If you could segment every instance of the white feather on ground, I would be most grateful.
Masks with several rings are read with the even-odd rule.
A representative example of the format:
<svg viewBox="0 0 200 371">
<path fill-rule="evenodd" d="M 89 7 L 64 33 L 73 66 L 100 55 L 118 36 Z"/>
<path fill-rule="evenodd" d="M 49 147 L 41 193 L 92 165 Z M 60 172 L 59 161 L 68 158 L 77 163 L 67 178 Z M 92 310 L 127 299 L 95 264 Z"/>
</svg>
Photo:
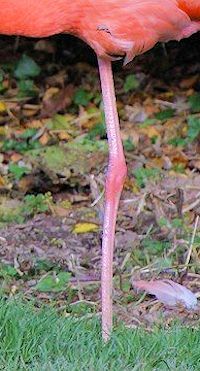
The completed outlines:
<svg viewBox="0 0 200 371">
<path fill-rule="evenodd" d="M 197 305 L 197 299 L 195 295 L 188 289 L 184 286 L 167 279 L 164 280 L 158 280 L 146 281 L 142 280 L 134 281 L 133 279 L 132 283 L 133 287 L 139 290 L 145 291 L 152 295 L 155 295 L 159 301 L 166 305 L 171 306 L 176 306 L 181 303 L 185 308 L 190 309 L 194 309 Z"/>
</svg>

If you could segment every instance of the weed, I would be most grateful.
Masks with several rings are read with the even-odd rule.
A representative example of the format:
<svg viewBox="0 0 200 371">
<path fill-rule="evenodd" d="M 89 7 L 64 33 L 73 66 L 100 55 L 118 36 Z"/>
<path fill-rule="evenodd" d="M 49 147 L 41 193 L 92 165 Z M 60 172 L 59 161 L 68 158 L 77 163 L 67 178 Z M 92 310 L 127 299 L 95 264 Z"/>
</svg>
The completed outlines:
<svg viewBox="0 0 200 371">
<path fill-rule="evenodd" d="M 39 213 L 43 213 L 48 211 L 49 209 L 49 207 L 52 202 L 52 197 L 50 192 L 45 193 L 47 194 L 27 195 L 25 196 L 24 200 L 24 204 L 22 208 L 22 212 L 24 216 L 29 217 L 31 217 Z"/>
<path fill-rule="evenodd" d="M 161 121 L 165 121 L 173 117 L 174 117 L 175 111 L 172 109 L 171 108 L 158 112 L 155 116 L 155 118 Z"/>
<path fill-rule="evenodd" d="M 144 188 L 148 180 L 158 178 L 160 175 L 160 170 L 156 168 L 147 168 L 141 167 L 137 169 L 133 171 L 133 173 L 136 179 L 136 181 L 137 185 L 141 188 Z"/>
<path fill-rule="evenodd" d="M 127 93 L 131 91 L 136 90 L 139 86 L 140 85 L 139 81 L 135 75 L 133 74 L 129 75 L 125 78 L 125 80 L 123 88 L 125 93 Z"/>
</svg>

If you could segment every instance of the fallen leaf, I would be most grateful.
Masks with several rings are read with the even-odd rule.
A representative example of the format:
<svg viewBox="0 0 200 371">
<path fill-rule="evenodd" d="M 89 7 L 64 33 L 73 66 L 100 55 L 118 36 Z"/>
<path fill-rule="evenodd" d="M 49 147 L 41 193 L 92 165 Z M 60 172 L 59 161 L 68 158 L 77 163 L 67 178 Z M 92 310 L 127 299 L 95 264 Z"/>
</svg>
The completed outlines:
<svg viewBox="0 0 200 371">
<path fill-rule="evenodd" d="M 146 291 L 150 294 L 156 296 L 159 301 L 166 305 L 172 306 L 176 306 L 181 303 L 185 308 L 190 309 L 194 309 L 197 305 L 197 299 L 195 295 L 191 291 L 185 287 L 168 279 L 164 279 L 166 280 L 144 281 L 145 280 L 132 281 L 132 285 L 137 289 L 144 291 Z"/>
<path fill-rule="evenodd" d="M 22 160 L 23 156 L 21 154 L 17 153 L 13 153 L 11 156 L 10 160 L 15 163 L 16 163 L 21 160 Z"/>
<path fill-rule="evenodd" d="M 79 234 L 83 233 L 87 233 L 94 232 L 98 231 L 99 228 L 97 224 L 93 223 L 86 223 L 82 222 L 84 223 L 78 223 L 74 226 L 73 231 L 73 233 Z"/>
<path fill-rule="evenodd" d="M 33 174 L 29 174 L 23 177 L 23 178 L 19 180 L 18 185 L 17 185 L 19 190 L 24 193 L 26 193 L 26 192 L 31 190 L 33 188 L 37 181 L 37 179 Z"/>
<path fill-rule="evenodd" d="M 0 189 L 5 186 L 5 181 L 3 177 L 1 175 L 0 177 Z"/>
<path fill-rule="evenodd" d="M 5 103 L 1 101 L 0 102 L 0 112 L 4 112 L 7 111 L 7 108 Z"/>
<path fill-rule="evenodd" d="M 29 128 L 29 127 L 32 128 L 39 129 L 45 125 L 47 121 L 48 120 L 44 120 L 45 119 L 41 120 L 32 120 L 26 124 L 26 127 Z"/>
<path fill-rule="evenodd" d="M 58 132 L 58 138 L 63 141 L 67 141 L 71 139 L 71 135 L 66 132 L 68 131 L 60 130 L 62 131 Z"/>
<path fill-rule="evenodd" d="M 53 210 L 55 214 L 56 215 L 60 217 L 64 217 L 68 215 L 69 214 L 69 210 L 65 208 L 55 205 L 54 204 Z"/>
<path fill-rule="evenodd" d="M 195 85 L 199 78 L 199 77 L 198 73 L 197 75 L 191 76 L 182 80 L 180 84 L 180 87 L 183 88 L 187 89 L 191 88 Z"/>
<path fill-rule="evenodd" d="M 44 95 L 43 100 L 43 106 L 41 114 L 41 117 L 50 117 L 56 113 L 63 110 L 70 105 L 72 101 L 72 97 L 74 93 L 74 87 L 71 85 L 69 85 L 62 89 L 60 89 L 53 87 L 49 88 Z"/>
<path fill-rule="evenodd" d="M 174 148 L 170 145 L 166 146 L 164 147 L 166 148 L 163 148 L 164 155 L 169 157 L 169 158 L 173 164 L 174 165 L 180 165 L 180 164 L 184 167 L 186 167 L 189 161 L 188 157 L 187 156 L 182 150 L 178 148 Z"/>
<path fill-rule="evenodd" d="M 60 91 L 61 90 L 57 87 L 52 87 L 48 88 L 45 92 L 43 97 L 43 101 L 48 101 L 55 97 L 55 95 L 57 95 Z"/>
<path fill-rule="evenodd" d="M 160 137 L 160 133 L 154 126 L 150 126 L 145 128 L 140 128 L 140 132 L 143 134 L 147 135 L 149 138 Z"/>
<path fill-rule="evenodd" d="M 41 145 L 45 146 L 48 142 L 50 138 L 48 134 L 46 132 L 40 137 L 39 141 Z"/>
<path fill-rule="evenodd" d="M 147 168 L 157 168 L 161 169 L 165 167 L 164 166 L 165 162 L 164 157 L 160 157 L 158 158 L 154 158 L 149 161 L 147 165 Z"/>
</svg>

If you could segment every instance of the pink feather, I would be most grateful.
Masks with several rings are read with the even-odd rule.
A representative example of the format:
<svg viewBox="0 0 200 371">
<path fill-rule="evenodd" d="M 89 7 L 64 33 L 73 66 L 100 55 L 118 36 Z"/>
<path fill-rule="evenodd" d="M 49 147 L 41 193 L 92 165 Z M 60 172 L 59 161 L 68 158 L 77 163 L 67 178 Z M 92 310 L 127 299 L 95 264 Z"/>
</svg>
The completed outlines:
<svg viewBox="0 0 200 371">
<path fill-rule="evenodd" d="M 163 280 L 145 281 L 144 280 L 132 281 L 132 285 L 137 289 L 145 291 L 152 295 L 155 295 L 159 301 L 166 305 L 171 306 L 175 306 L 181 303 L 185 308 L 190 309 L 194 309 L 197 305 L 197 299 L 195 295 L 191 291 L 185 287 L 168 279 Z"/>
</svg>

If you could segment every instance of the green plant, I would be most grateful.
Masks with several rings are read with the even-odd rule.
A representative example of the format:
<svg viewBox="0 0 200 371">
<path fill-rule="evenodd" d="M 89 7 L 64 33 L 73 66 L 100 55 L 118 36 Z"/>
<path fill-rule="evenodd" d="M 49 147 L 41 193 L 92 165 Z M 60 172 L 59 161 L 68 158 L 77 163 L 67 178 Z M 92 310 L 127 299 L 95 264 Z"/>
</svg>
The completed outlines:
<svg viewBox="0 0 200 371">
<path fill-rule="evenodd" d="M 156 255 L 164 252 L 164 250 L 169 248 L 170 247 L 170 243 L 167 241 L 160 241 L 149 238 L 147 238 L 143 240 L 142 243 L 143 248 L 150 254 L 152 255 Z"/>
<path fill-rule="evenodd" d="M 190 115 L 187 120 L 188 128 L 187 133 L 185 138 L 176 137 L 171 139 L 169 142 L 171 144 L 175 146 L 183 146 L 187 145 L 197 139 L 200 134 L 200 118 L 193 115 Z"/>
<path fill-rule="evenodd" d="M 19 91 L 19 95 L 22 96 L 26 96 L 26 95 L 30 96 L 34 96 L 36 93 L 36 87 L 35 87 L 33 79 L 39 75 L 41 71 L 41 70 L 37 63 L 31 58 L 25 54 L 23 54 L 21 58 L 18 62 L 16 66 L 14 71 L 14 75 L 17 79 L 18 81 L 17 83 Z"/>
<path fill-rule="evenodd" d="M 41 146 L 38 140 L 33 140 L 34 137 L 37 132 L 37 129 L 33 128 L 29 129 L 26 129 L 22 134 L 18 135 L 15 136 L 15 139 L 8 139 L 4 140 L 2 148 L 3 151 L 8 152 L 6 151 L 11 151 L 13 150 L 20 153 L 23 153 L 29 150 L 40 148 Z"/>
<path fill-rule="evenodd" d="M 24 204 L 22 208 L 22 212 L 25 216 L 30 217 L 31 217 L 39 213 L 43 213 L 48 211 L 49 209 L 49 207 L 52 202 L 52 197 L 50 193 L 48 191 L 46 194 L 28 195 L 25 196 L 24 200 Z"/>
<path fill-rule="evenodd" d="M 2 70 L 0 70 L 0 93 L 3 93 L 6 89 L 4 85 L 3 86 L 4 76 L 4 71 Z"/>
<path fill-rule="evenodd" d="M 129 139 L 124 140 L 123 145 L 124 145 L 124 149 L 128 152 L 130 152 L 134 150 L 135 148 L 135 146 L 131 138 L 127 138 Z"/>
<path fill-rule="evenodd" d="M 25 166 L 21 166 L 17 164 L 13 163 L 10 163 L 9 166 L 9 171 L 13 176 L 16 180 L 20 180 L 23 176 L 30 173 L 30 169 Z"/>
<path fill-rule="evenodd" d="M 73 315 L 78 316 L 83 316 L 87 314 L 95 313 L 95 307 L 94 303 L 82 302 L 77 302 L 79 303 L 69 305 L 68 311 Z"/>
<path fill-rule="evenodd" d="M 189 101 L 189 105 L 192 112 L 195 113 L 200 112 L 200 94 L 198 93 L 195 94 L 191 96 L 190 95 Z"/>
<path fill-rule="evenodd" d="M 182 147 L 185 146 L 186 142 L 185 138 L 176 137 L 171 139 L 170 139 L 168 143 L 176 147 L 180 147 L 178 146 Z"/>
<path fill-rule="evenodd" d="M 91 140 L 92 140 L 97 137 L 101 138 L 105 138 L 106 136 L 106 128 L 104 123 L 102 122 L 103 123 L 98 123 L 94 126 L 92 128 L 89 132 L 87 136 L 88 139 Z"/>
<path fill-rule="evenodd" d="M 180 163 L 181 164 L 175 164 L 172 169 L 176 172 L 179 173 L 184 173 L 185 171 L 185 166 L 184 165 Z"/>
<path fill-rule="evenodd" d="M 68 284 L 71 276 L 71 274 L 67 272 L 61 272 L 57 274 L 54 272 L 48 274 L 39 281 L 35 287 L 35 289 L 41 292 L 60 292 L 66 290 Z"/>
<path fill-rule="evenodd" d="M 200 133 L 200 119 L 199 117 L 195 117 L 191 115 L 188 119 L 188 127 L 187 138 L 187 142 L 191 143 L 192 142 L 196 139 L 197 139 Z"/>
<path fill-rule="evenodd" d="M 14 277 L 18 277 L 19 275 L 16 269 L 10 265 L 2 264 L 1 262 L 0 267 L 0 278 L 2 278 L 8 280 Z"/>
<path fill-rule="evenodd" d="M 94 96 L 93 93 L 87 91 L 83 89 L 78 89 L 75 93 L 73 99 L 74 104 L 78 105 L 87 106 L 89 102 L 93 99 Z"/>
<path fill-rule="evenodd" d="M 154 117 L 153 119 L 147 119 L 141 124 L 140 125 L 141 128 L 146 128 L 146 127 L 155 125 L 157 121 Z"/>
<path fill-rule="evenodd" d="M 126 76 L 123 88 L 125 93 L 128 93 L 129 91 L 136 90 L 139 86 L 140 85 L 139 81 L 135 75 L 133 74 Z"/>
<path fill-rule="evenodd" d="M 159 112 L 156 114 L 155 113 L 155 118 L 161 121 L 166 121 L 166 120 L 171 118 L 174 117 L 175 111 L 175 110 L 170 108 Z"/>
<path fill-rule="evenodd" d="M 142 188 L 145 187 L 145 186 L 148 181 L 148 180 L 158 178 L 160 174 L 160 170 L 156 168 L 147 168 L 141 167 L 133 171 L 134 177 L 135 175 L 137 185 Z"/>
<path fill-rule="evenodd" d="M 33 80 L 27 79 L 25 80 L 20 80 L 17 84 L 19 91 L 19 96 L 22 97 L 31 96 L 35 96 L 37 93 L 36 87 Z"/>
</svg>

